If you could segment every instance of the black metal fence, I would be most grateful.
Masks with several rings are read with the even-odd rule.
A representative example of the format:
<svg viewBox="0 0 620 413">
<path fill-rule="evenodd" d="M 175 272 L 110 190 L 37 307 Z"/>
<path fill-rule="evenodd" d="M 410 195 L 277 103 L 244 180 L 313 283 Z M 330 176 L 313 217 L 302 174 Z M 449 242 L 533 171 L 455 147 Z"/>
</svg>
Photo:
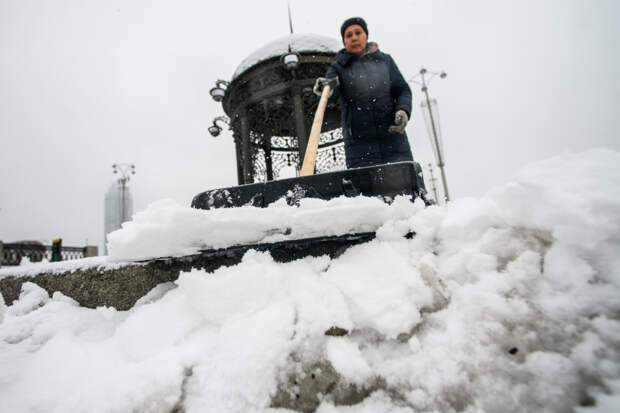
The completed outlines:
<svg viewBox="0 0 620 413">
<path fill-rule="evenodd" d="M 2 253 L 0 256 L 0 266 L 14 266 L 19 265 L 24 257 L 28 258 L 30 262 L 40 262 L 44 260 L 51 260 L 52 250 L 52 246 L 32 243 L 2 243 L 0 250 Z M 77 247 L 63 246 L 61 250 L 62 261 L 79 259 L 97 255 L 96 247 L 81 247 Z"/>
</svg>

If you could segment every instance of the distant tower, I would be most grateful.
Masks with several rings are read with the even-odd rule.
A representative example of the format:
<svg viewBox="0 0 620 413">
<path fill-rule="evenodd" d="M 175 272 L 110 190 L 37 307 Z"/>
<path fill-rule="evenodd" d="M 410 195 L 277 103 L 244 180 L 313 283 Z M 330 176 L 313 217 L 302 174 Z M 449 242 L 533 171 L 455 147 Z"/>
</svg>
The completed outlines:
<svg viewBox="0 0 620 413">
<path fill-rule="evenodd" d="M 107 234 L 121 228 L 122 223 L 130 220 L 133 213 L 133 197 L 127 185 L 130 178 L 130 174 L 135 174 L 135 165 L 121 164 L 113 164 L 113 170 L 115 174 L 120 172 L 121 177 L 110 186 L 105 196 L 104 242 L 104 254 L 108 255 L 107 246 Z"/>
</svg>

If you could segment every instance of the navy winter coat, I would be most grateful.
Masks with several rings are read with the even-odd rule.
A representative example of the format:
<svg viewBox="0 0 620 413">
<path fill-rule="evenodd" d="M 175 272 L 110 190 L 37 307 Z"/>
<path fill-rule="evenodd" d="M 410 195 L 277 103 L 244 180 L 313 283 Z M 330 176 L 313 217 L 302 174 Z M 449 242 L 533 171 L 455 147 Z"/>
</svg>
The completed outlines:
<svg viewBox="0 0 620 413">
<path fill-rule="evenodd" d="M 400 161 L 412 161 L 413 158 L 406 133 L 390 133 L 387 128 L 394 123 L 395 111 L 402 109 L 411 117 L 412 99 L 411 89 L 400 72 L 391 56 L 378 50 L 376 43 L 370 41 L 366 54 L 360 57 L 349 53 L 344 49 L 340 50 L 327 72 L 326 78 L 338 77 L 340 86 L 334 90 L 329 102 L 334 103 L 339 99 L 341 110 L 341 119 L 344 139 L 347 168 L 353 168 Z"/>
</svg>

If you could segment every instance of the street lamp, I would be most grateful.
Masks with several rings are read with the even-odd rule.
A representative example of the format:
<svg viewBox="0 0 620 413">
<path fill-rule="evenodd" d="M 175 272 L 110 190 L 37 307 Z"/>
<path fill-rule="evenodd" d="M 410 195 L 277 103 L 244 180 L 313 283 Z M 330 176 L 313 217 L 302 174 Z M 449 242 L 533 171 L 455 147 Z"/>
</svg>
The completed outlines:
<svg viewBox="0 0 620 413">
<path fill-rule="evenodd" d="M 119 173 L 122 175 L 121 179 L 125 179 L 128 181 L 130 177 L 129 175 L 131 174 L 135 174 L 135 165 L 133 164 L 119 163 L 120 164 L 115 163 L 113 165 L 112 163 L 113 172 L 114 174 Z"/>
<path fill-rule="evenodd" d="M 425 117 L 427 128 L 438 166 L 440 169 L 444 191 L 444 198 L 445 202 L 450 200 L 449 195 L 445 170 L 444 169 L 445 163 L 443 153 L 443 148 L 439 126 L 439 119 L 436 99 L 431 99 L 428 92 L 428 84 L 437 76 L 442 79 L 446 79 L 447 75 L 445 71 L 437 72 L 430 72 L 425 68 L 421 68 L 418 74 L 408 80 L 421 86 L 421 90 L 425 96 L 425 100 L 421 104 Z M 419 75 L 421 82 L 416 80 Z"/>
<path fill-rule="evenodd" d="M 220 134 L 223 129 L 223 128 L 216 123 L 219 121 L 226 123 L 224 124 L 230 125 L 230 119 L 226 116 L 219 116 L 215 118 L 214 118 L 212 126 L 209 127 L 208 130 L 211 135 L 211 136 L 216 137 Z"/>
<path fill-rule="evenodd" d="M 300 57 L 298 53 L 294 52 L 291 51 L 290 46 L 289 47 L 289 52 L 282 57 L 282 62 L 286 68 L 287 70 L 291 71 L 295 69 L 299 66 Z"/>
<path fill-rule="evenodd" d="M 224 98 L 225 97 L 226 89 L 229 84 L 229 82 L 221 79 L 216 81 L 216 85 L 214 88 L 210 89 L 210 94 L 213 99 L 217 102 L 221 102 Z"/>
</svg>

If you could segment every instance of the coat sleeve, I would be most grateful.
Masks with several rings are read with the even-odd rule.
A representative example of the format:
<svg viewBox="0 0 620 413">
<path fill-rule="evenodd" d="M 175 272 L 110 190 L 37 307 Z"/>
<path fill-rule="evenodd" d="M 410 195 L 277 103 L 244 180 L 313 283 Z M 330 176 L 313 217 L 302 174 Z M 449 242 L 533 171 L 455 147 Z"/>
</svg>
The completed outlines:
<svg viewBox="0 0 620 413">
<path fill-rule="evenodd" d="M 335 63 L 332 63 L 329 68 L 327 72 L 325 77 L 329 79 L 336 77 L 338 77 L 340 83 L 342 83 L 340 78 L 339 78 L 339 74 L 338 71 L 335 66 Z M 328 104 L 333 104 L 337 103 L 340 97 L 340 87 L 336 87 L 328 100 Z"/>
<path fill-rule="evenodd" d="M 395 111 L 403 109 L 406 112 L 409 118 L 411 118 L 412 104 L 412 93 L 409 85 L 402 75 L 395 62 L 392 57 L 388 55 L 390 64 L 391 93 L 395 103 Z"/>
</svg>

